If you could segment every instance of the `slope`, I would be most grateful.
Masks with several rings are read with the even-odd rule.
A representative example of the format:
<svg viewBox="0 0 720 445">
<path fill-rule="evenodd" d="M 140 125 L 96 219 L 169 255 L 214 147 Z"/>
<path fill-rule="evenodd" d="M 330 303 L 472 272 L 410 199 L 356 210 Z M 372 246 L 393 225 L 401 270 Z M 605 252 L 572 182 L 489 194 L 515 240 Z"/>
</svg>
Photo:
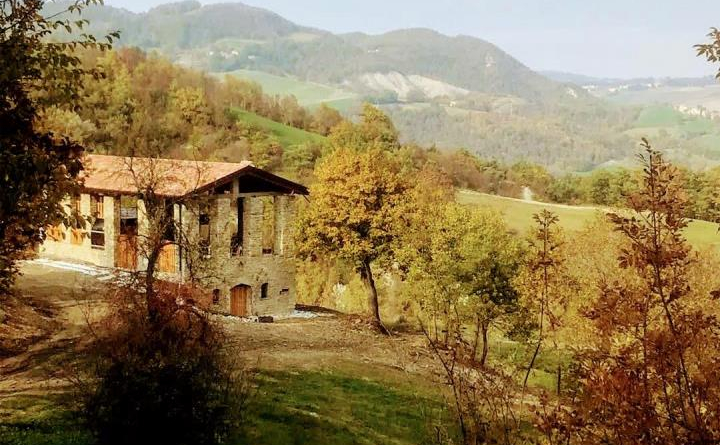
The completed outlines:
<svg viewBox="0 0 720 445">
<path fill-rule="evenodd" d="M 89 32 L 99 35 L 118 29 L 122 32 L 119 44 L 137 46 L 144 49 L 157 49 L 174 60 L 213 71 L 228 71 L 246 69 L 281 75 L 292 75 L 302 80 L 341 85 L 367 73 L 385 73 L 396 71 L 408 75 L 418 75 L 471 91 L 518 96 L 530 101 L 544 101 L 564 98 L 564 86 L 534 72 L 491 43 L 469 36 L 450 37 L 428 29 L 411 29 L 395 31 L 379 35 L 353 34 L 339 35 L 295 24 L 268 10 L 237 3 L 201 5 L 198 1 L 185 1 L 160 6 L 139 14 L 108 6 L 89 7 L 84 17 L 90 20 Z M 68 3 L 49 3 L 47 13 L 54 13 Z"/>
<path fill-rule="evenodd" d="M 532 215 L 545 209 L 550 210 L 558 215 L 562 228 L 571 231 L 581 230 L 585 225 L 605 212 L 603 208 L 587 206 L 572 206 L 556 204 L 535 202 L 480 193 L 466 190 L 462 190 L 456 195 L 459 203 L 493 209 L 502 213 L 509 227 L 521 233 L 525 233 L 533 224 Z M 718 225 L 705 221 L 693 220 L 685 233 L 688 240 L 694 247 L 699 248 L 712 247 L 716 249 L 720 248 L 720 234 L 718 234 Z"/>
<path fill-rule="evenodd" d="M 289 126 L 241 109 L 234 109 L 233 112 L 237 119 L 260 128 L 273 135 L 284 148 L 309 143 L 321 144 L 327 139 L 321 135 Z"/>
</svg>

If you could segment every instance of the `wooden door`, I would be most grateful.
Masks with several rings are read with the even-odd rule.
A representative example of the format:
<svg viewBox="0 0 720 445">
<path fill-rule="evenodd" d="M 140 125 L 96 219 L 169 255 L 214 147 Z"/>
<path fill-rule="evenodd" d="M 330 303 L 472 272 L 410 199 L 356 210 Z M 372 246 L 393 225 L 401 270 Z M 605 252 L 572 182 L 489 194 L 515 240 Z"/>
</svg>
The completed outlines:
<svg viewBox="0 0 720 445">
<path fill-rule="evenodd" d="M 248 306 L 251 296 L 251 290 L 250 286 L 244 285 L 239 285 L 231 289 L 231 314 L 235 316 L 244 317 L 248 316 L 249 312 Z"/>
<path fill-rule="evenodd" d="M 158 270 L 161 272 L 168 273 L 172 274 L 177 272 L 177 266 L 178 252 L 176 244 L 166 243 L 162 248 L 158 260 Z"/>
<path fill-rule="evenodd" d="M 137 237 L 132 235 L 119 235 L 117 245 L 116 267 L 129 270 L 137 270 Z"/>
</svg>

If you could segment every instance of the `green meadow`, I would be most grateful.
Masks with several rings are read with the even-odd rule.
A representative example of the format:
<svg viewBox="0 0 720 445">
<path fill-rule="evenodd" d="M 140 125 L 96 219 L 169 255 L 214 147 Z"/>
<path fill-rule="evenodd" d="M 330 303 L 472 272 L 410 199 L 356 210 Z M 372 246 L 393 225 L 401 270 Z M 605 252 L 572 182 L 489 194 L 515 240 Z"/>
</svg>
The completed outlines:
<svg viewBox="0 0 720 445">
<path fill-rule="evenodd" d="M 533 215 L 545 209 L 552 211 L 558 215 L 561 226 L 567 230 L 574 231 L 580 230 L 588 223 L 598 216 L 603 214 L 605 210 L 598 207 L 561 205 L 548 203 L 528 202 L 517 199 L 509 198 L 463 190 L 458 193 L 458 203 L 480 206 L 497 210 L 502 214 L 510 228 L 522 233 L 526 232 L 533 224 Z M 718 233 L 718 225 L 706 221 L 692 220 L 686 232 L 687 239 L 697 248 L 710 247 L 720 248 L 720 233 Z"/>
<path fill-rule="evenodd" d="M 359 100 L 358 96 L 354 93 L 330 86 L 312 82 L 305 81 L 292 77 L 280 76 L 260 71 L 246 70 L 241 69 L 226 73 L 214 73 L 219 76 L 227 74 L 240 78 L 254 81 L 261 85 L 265 93 L 271 95 L 294 95 L 301 105 L 308 107 L 316 106 L 322 103 L 327 103 L 328 105 L 343 111 Z"/>
<path fill-rule="evenodd" d="M 292 146 L 300 145 L 306 143 L 323 143 L 326 139 L 324 136 L 283 124 L 247 111 L 236 109 L 233 112 L 237 119 L 256 126 L 265 130 L 275 137 L 282 146 L 286 148 Z"/>
</svg>

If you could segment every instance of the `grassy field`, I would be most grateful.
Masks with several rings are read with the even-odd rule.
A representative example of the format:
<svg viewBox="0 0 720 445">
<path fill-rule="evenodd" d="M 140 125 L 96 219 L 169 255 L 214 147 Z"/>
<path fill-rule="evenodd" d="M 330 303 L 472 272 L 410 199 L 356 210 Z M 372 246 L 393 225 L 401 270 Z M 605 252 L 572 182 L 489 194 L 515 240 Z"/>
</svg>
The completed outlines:
<svg viewBox="0 0 720 445">
<path fill-rule="evenodd" d="M 607 96 L 608 100 L 621 104 L 642 105 L 668 104 L 681 105 L 700 105 L 713 110 L 720 110 L 720 85 L 710 85 L 712 86 L 694 87 L 666 87 L 656 88 L 638 91 L 621 91 L 616 94 Z"/>
<path fill-rule="evenodd" d="M 642 136 L 656 138 L 664 134 L 677 138 L 688 139 L 710 135 L 716 136 L 720 131 L 720 127 L 710 119 L 704 117 L 694 116 L 690 116 L 679 111 L 668 105 L 649 105 L 642 109 L 635 122 L 634 127 L 626 131 L 626 134 L 635 138 Z"/>
<path fill-rule="evenodd" d="M 580 230 L 589 222 L 603 213 L 603 209 L 592 207 L 577 207 L 545 203 L 527 202 L 521 200 L 485 194 L 469 191 L 462 191 L 457 195 L 460 203 L 487 207 L 495 209 L 503 214 L 508 225 L 519 232 L 525 232 L 533 224 L 532 215 L 544 209 L 551 210 L 557 214 L 563 227 L 568 230 Z M 720 233 L 718 233 L 718 225 L 704 221 L 692 221 L 686 232 L 686 237 L 694 246 L 699 248 L 711 246 L 720 249 Z"/>
<path fill-rule="evenodd" d="M 215 73 L 215 75 L 222 76 L 229 74 L 239 78 L 248 79 L 256 82 L 262 86 L 264 92 L 271 95 L 294 95 L 302 106 L 312 107 L 324 102 L 342 111 L 346 109 L 353 103 L 358 101 L 358 96 L 354 93 L 330 86 L 304 81 L 290 77 L 279 76 L 259 71 L 245 70 L 237 70 L 227 73 Z"/>
<path fill-rule="evenodd" d="M 324 136 L 289 126 L 241 109 L 236 109 L 232 111 L 238 119 L 266 130 L 271 134 L 277 138 L 281 145 L 285 148 L 306 143 L 323 143 L 326 139 Z"/>
<path fill-rule="evenodd" d="M 262 371 L 257 377 L 257 388 L 249 406 L 245 434 L 229 443 L 278 444 L 418 444 L 428 435 L 427 426 L 431 416 L 446 415 L 440 394 L 421 394 L 408 385 L 389 386 L 374 380 L 330 372 L 308 371 Z M 11 445 L 84 445 L 93 443 L 91 435 L 60 403 L 60 399 L 45 397 L 17 397 L 9 402 L 18 414 L 7 418 L 0 417 L 0 443 Z"/>
</svg>

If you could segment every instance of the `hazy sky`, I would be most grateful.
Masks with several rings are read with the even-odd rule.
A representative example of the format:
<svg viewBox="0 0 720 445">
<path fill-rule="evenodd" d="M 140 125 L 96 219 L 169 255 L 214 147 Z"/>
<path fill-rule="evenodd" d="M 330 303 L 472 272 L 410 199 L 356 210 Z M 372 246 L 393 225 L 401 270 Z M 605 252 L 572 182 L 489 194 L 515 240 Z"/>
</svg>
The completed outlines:
<svg viewBox="0 0 720 445">
<path fill-rule="evenodd" d="M 379 33 L 398 28 L 428 27 L 449 35 L 466 34 L 489 40 L 535 70 L 557 70 L 604 77 L 672 76 L 700 76 L 714 73 L 714 68 L 694 55 L 693 44 L 702 42 L 711 25 L 720 27 L 720 0 L 446 0 L 442 1 L 420 0 L 245 0 L 244 3 L 269 9 L 296 23 L 337 32 L 363 31 L 369 33 Z M 138 12 L 169 1 L 157 0 L 106 0 L 106 4 L 123 7 Z"/>
</svg>

